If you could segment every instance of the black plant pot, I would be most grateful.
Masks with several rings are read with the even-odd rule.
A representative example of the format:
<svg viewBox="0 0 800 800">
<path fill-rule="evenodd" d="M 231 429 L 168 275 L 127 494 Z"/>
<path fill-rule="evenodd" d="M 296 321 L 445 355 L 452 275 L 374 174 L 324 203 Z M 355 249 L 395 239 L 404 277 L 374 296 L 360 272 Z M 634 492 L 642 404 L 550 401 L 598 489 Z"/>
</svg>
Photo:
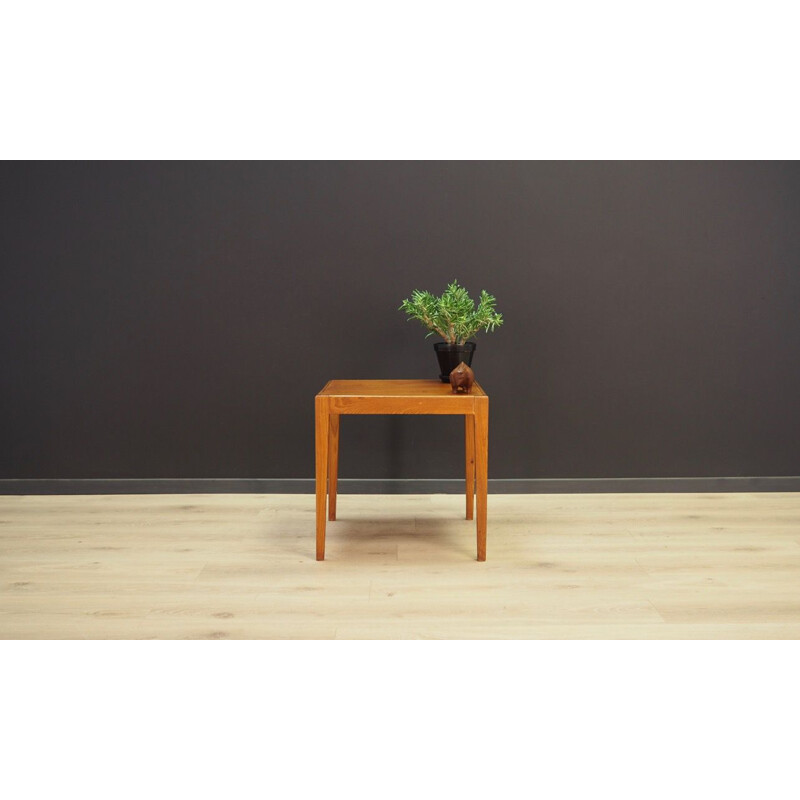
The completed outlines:
<svg viewBox="0 0 800 800">
<path fill-rule="evenodd" d="M 442 382 L 448 383 L 450 372 L 458 366 L 462 361 L 471 367 L 473 355 L 476 348 L 476 342 L 466 342 L 461 345 L 456 345 L 443 342 L 439 342 L 434 345 L 440 368 L 440 378 Z"/>
</svg>

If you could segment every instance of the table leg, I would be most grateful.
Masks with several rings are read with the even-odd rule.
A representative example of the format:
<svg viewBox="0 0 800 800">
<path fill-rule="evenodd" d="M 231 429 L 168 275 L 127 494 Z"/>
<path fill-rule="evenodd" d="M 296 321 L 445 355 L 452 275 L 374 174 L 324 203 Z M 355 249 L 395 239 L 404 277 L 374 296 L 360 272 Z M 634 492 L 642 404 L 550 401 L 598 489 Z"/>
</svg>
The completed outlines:
<svg viewBox="0 0 800 800">
<path fill-rule="evenodd" d="M 316 464 L 316 558 L 319 562 L 325 559 L 326 500 L 328 459 L 330 418 L 328 400 L 324 397 L 315 397 L 315 442 Z"/>
<path fill-rule="evenodd" d="M 475 416 L 472 414 L 465 414 L 465 440 L 466 462 L 466 519 L 471 521 L 474 517 L 475 470 Z"/>
<path fill-rule="evenodd" d="M 338 473 L 339 431 L 340 415 L 332 412 L 329 416 L 329 426 L 330 430 L 329 437 L 328 478 L 329 487 L 328 496 L 328 519 L 332 521 L 336 520 L 336 512 Z"/>
<path fill-rule="evenodd" d="M 486 561 L 487 509 L 488 479 L 488 435 L 489 413 L 489 397 L 475 397 L 475 432 L 476 466 L 477 526 L 477 561 Z"/>
</svg>

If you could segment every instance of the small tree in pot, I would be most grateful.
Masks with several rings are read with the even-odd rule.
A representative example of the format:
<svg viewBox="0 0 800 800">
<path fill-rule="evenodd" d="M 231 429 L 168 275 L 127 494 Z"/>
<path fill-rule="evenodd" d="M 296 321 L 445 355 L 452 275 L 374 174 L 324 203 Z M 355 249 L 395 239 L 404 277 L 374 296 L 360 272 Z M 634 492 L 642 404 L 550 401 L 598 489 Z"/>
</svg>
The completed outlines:
<svg viewBox="0 0 800 800">
<path fill-rule="evenodd" d="M 410 320 L 417 320 L 429 330 L 428 336 L 439 334 L 445 341 L 434 344 L 440 367 L 440 380 L 448 382 L 450 373 L 462 361 L 471 366 L 476 344 L 468 339 L 483 329 L 489 333 L 503 323 L 503 316 L 495 311 L 496 298 L 482 289 L 477 306 L 465 289 L 454 280 L 439 298 L 426 291 L 414 290 L 410 298 L 404 300 L 398 310 L 404 311 Z"/>
</svg>

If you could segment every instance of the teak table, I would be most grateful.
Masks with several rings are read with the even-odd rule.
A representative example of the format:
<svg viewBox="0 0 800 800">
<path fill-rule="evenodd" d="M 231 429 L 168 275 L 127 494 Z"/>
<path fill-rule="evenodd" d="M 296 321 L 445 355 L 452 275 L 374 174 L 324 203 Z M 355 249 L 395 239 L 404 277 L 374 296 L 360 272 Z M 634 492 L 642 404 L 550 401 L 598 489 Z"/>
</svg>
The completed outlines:
<svg viewBox="0 0 800 800">
<path fill-rule="evenodd" d="M 488 421 L 489 399 L 478 383 L 474 383 L 470 394 L 454 394 L 449 384 L 433 380 L 332 380 L 315 397 L 316 440 L 316 559 L 324 561 L 326 526 L 326 494 L 328 501 L 328 520 L 335 521 L 338 474 L 339 416 L 345 414 L 416 414 L 465 415 L 466 472 L 466 519 L 473 519 L 473 496 L 477 495 L 477 561 L 486 561 L 488 455 Z"/>
</svg>

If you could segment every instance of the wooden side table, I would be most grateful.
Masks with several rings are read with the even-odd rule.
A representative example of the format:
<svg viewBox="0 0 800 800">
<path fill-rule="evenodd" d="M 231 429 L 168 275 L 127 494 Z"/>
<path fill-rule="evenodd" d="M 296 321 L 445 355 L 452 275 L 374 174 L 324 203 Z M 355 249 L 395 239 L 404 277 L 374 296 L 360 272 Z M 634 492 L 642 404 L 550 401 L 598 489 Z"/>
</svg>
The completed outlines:
<svg viewBox="0 0 800 800">
<path fill-rule="evenodd" d="M 465 415 L 466 477 L 466 519 L 473 519 L 473 497 L 477 496 L 477 561 L 486 561 L 488 461 L 488 421 L 489 399 L 477 382 L 473 385 L 471 394 L 453 394 L 450 385 L 435 380 L 332 380 L 315 397 L 316 444 L 316 559 L 324 561 L 326 526 L 326 498 L 329 520 L 336 520 L 339 435 L 339 417 L 344 414 L 430 414 Z"/>
</svg>

